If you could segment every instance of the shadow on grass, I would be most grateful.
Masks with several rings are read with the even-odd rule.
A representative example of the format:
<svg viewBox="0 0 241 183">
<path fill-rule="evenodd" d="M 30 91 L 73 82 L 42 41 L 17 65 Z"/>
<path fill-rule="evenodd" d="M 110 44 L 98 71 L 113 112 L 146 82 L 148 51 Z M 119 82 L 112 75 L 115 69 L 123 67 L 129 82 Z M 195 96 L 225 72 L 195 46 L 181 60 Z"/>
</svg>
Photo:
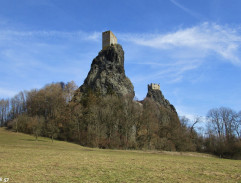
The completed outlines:
<svg viewBox="0 0 241 183">
<path fill-rule="evenodd" d="M 95 150 L 85 149 L 81 149 L 81 151 L 93 151 Z"/>
<path fill-rule="evenodd" d="M 43 140 L 41 140 L 37 139 L 39 140 L 31 139 L 20 139 L 18 140 L 27 141 L 34 141 L 38 142 L 37 141 L 43 142 L 47 142 L 49 141 Z"/>
</svg>

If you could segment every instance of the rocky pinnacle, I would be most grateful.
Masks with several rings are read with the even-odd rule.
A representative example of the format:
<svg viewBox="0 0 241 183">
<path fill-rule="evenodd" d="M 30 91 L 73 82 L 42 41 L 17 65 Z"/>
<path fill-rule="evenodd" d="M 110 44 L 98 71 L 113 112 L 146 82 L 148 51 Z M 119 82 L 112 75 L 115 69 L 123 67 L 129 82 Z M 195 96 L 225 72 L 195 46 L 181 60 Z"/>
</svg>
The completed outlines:
<svg viewBox="0 0 241 183">
<path fill-rule="evenodd" d="M 110 93 L 114 93 L 118 95 L 119 96 L 129 96 L 134 97 L 135 93 L 134 92 L 134 88 L 130 80 L 126 77 L 124 67 L 124 52 L 121 45 L 117 44 L 110 46 L 104 50 L 101 50 L 96 58 L 92 61 L 91 68 L 85 80 L 83 85 L 79 87 L 79 93 L 84 93 L 88 91 L 90 89 L 93 91 L 97 92 L 104 96 Z"/>
</svg>

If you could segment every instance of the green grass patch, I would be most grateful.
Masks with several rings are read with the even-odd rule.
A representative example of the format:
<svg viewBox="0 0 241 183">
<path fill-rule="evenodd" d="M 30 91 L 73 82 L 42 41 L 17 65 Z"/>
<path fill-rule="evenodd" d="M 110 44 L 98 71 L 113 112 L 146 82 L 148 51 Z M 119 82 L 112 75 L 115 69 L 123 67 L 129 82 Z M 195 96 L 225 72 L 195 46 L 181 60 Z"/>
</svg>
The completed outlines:
<svg viewBox="0 0 241 183">
<path fill-rule="evenodd" d="M 221 159 L 204 154 L 196 153 L 179 153 L 148 151 L 132 151 L 110 150 L 105 150 L 83 147 L 75 144 L 59 141 L 55 141 L 52 143 L 50 139 L 40 137 L 37 142 L 33 136 L 20 133 L 10 132 L 0 127 L 0 177 L 5 178 L 9 178 L 9 182 L 22 182 L 26 183 L 31 182 L 43 183 L 50 182 L 56 183 L 61 182 L 71 183 L 72 182 L 146 182 L 241 182 L 241 160 L 231 160 Z"/>
</svg>

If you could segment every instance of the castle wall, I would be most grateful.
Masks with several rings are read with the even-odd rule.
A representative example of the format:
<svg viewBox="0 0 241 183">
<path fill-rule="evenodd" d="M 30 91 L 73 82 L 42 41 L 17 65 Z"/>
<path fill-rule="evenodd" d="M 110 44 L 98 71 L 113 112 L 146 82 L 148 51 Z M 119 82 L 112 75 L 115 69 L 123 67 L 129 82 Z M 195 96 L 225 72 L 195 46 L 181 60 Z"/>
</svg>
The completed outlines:
<svg viewBox="0 0 241 183">
<path fill-rule="evenodd" d="M 160 90 L 160 86 L 161 85 L 152 83 L 148 85 L 148 88 L 155 90 Z"/>
<path fill-rule="evenodd" d="M 107 32 L 103 32 L 102 35 L 102 49 L 104 49 L 108 47 L 109 46 L 111 46 L 111 44 L 117 44 L 117 39 L 115 35 L 110 31 L 105 31 Z"/>
</svg>

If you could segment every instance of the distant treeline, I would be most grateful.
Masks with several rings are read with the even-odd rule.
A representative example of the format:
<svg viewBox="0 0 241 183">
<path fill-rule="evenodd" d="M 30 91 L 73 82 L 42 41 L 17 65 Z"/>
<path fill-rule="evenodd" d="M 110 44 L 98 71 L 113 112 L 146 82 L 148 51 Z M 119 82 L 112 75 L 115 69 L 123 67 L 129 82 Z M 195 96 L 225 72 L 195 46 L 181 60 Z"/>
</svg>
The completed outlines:
<svg viewBox="0 0 241 183">
<path fill-rule="evenodd" d="M 159 106 L 151 99 L 147 98 L 140 102 L 134 101 L 129 97 L 119 97 L 112 93 L 104 97 L 90 90 L 86 93 L 82 95 L 80 102 L 73 102 L 72 99 L 77 88 L 75 82 L 70 82 L 66 84 L 61 82 L 50 84 L 39 90 L 34 90 L 21 92 L 12 98 L 0 100 L 0 125 L 5 126 L 18 132 L 33 134 L 38 140 L 38 136 L 43 136 L 77 143 L 86 146 L 104 148 L 127 149 L 150 149 L 174 151 L 191 151 L 206 152 L 215 154 L 225 158 L 241 158 L 241 112 L 238 113 L 231 109 L 222 107 L 215 109 L 211 109 L 206 116 L 207 128 L 199 134 L 196 128 L 196 124 L 200 122 L 200 117 L 191 122 L 185 117 L 178 118 L 173 112 Z"/>
</svg>

